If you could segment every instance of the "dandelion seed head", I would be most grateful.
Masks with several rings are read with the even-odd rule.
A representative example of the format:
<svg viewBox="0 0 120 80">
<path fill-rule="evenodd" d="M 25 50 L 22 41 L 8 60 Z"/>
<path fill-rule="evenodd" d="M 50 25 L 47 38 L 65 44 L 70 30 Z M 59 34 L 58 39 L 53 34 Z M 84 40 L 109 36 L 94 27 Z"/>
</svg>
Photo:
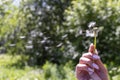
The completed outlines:
<svg viewBox="0 0 120 80">
<path fill-rule="evenodd" d="M 94 33 L 88 30 L 86 30 L 86 37 L 94 37 L 96 35 Z"/>
</svg>

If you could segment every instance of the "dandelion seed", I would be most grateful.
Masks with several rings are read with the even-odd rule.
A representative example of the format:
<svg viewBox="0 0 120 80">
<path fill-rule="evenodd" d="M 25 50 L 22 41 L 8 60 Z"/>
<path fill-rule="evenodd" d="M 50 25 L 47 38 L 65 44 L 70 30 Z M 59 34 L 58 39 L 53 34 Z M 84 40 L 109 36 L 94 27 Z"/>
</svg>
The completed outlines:
<svg viewBox="0 0 120 80">
<path fill-rule="evenodd" d="M 42 39 L 41 44 L 43 44 L 47 41 L 45 40 L 43 40 Z"/>
<path fill-rule="evenodd" d="M 66 38 L 68 35 L 69 34 L 66 34 L 62 36 L 62 39 Z"/>
<path fill-rule="evenodd" d="M 93 28 L 96 24 L 97 23 L 93 21 L 89 23 L 88 26 L 89 28 Z"/>
<path fill-rule="evenodd" d="M 57 47 L 61 47 L 63 43 L 61 43 L 56 46 Z"/>
<path fill-rule="evenodd" d="M 28 44 L 32 44 L 32 40 L 30 40 L 29 39 Z"/>
<path fill-rule="evenodd" d="M 46 46 L 45 49 L 46 50 L 48 50 L 50 48 Z"/>
<path fill-rule="evenodd" d="M 25 47 L 28 49 L 32 49 L 33 47 L 33 45 L 26 45 Z"/>
<path fill-rule="evenodd" d="M 83 31 L 81 30 L 80 29 L 79 34 L 82 35 Z"/>
<path fill-rule="evenodd" d="M 20 39 L 23 39 L 27 36 L 20 36 Z"/>
<path fill-rule="evenodd" d="M 13 47 L 17 44 L 11 44 L 8 46 Z"/>
</svg>

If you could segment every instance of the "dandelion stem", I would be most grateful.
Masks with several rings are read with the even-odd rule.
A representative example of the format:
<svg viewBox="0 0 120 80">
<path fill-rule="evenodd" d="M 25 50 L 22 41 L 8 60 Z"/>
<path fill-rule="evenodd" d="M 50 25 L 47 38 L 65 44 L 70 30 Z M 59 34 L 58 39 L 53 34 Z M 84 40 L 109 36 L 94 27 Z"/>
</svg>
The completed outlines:
<svg viewBox="0 0 120 80">
<path fill-rule="evenodd" d="M 97 28 L 94 28 L 94 46 L 96 50 L 96 44 L 97 32 Z"/>
<path fill-rule="evenodd" d="M 95 52 L 96 46 L 96 31 L 94 31 L 94 48 L 95 46 L 94 50 Z M 96 70 L 94 68 L 93 66 L 93 70 Z M 94 63 L 94 60 L 91 61 Z"/>
<path fill-rule="evenodd" d="M 96 50 L 96 34 L 95 32 L 94 41 L 94 46 Z"/>
</svg>

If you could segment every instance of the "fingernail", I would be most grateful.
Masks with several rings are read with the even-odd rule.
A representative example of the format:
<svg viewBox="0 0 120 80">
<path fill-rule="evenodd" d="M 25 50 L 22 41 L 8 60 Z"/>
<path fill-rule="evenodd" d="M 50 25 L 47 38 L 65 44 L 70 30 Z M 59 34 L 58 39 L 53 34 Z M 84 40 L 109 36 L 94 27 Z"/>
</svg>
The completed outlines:
<svg viewBox="0 0 120 80">
<path fill-rule="evenodd" d="M 90 68 L 88 68 L 88 71 L 89 75 L 93 74 L 94 70 Z"/>
<path fill-rule="evenodd" d="M 98 65 L 94 63 L 92 65 L 95 69 L 99 69 Z"/>
<path fill-rule="evenodd" d="M 88 68 L 88 71 L 93 72 L 94 72 L 94 70 L 90 68 Z"/>
<path fill-rule="evenodd" d="M 97 55 L 93 55 L 93 58 L 95 59 L 99 59 L 101 58 Z"/>
</svg>

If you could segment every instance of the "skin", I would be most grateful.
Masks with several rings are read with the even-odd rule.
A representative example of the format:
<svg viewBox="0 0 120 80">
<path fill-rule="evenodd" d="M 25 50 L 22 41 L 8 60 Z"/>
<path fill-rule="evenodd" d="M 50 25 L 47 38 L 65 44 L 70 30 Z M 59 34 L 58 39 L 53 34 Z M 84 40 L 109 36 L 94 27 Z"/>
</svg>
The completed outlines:
<svg viewBox="0 0 120 80">
<path fill-rule="evenodd" d="M 108 77 L 108 71 L 107 70 L 100 59 L 100 57 L 98 55 L 97 49 L 96 51 L 93 44 L 91 44 L 89 48 L 88 53 L 84 53 L 80 59 L 78 64 L 76 66 L 76 76 L 77 80 L 109 80 Z"/>
</svg>

